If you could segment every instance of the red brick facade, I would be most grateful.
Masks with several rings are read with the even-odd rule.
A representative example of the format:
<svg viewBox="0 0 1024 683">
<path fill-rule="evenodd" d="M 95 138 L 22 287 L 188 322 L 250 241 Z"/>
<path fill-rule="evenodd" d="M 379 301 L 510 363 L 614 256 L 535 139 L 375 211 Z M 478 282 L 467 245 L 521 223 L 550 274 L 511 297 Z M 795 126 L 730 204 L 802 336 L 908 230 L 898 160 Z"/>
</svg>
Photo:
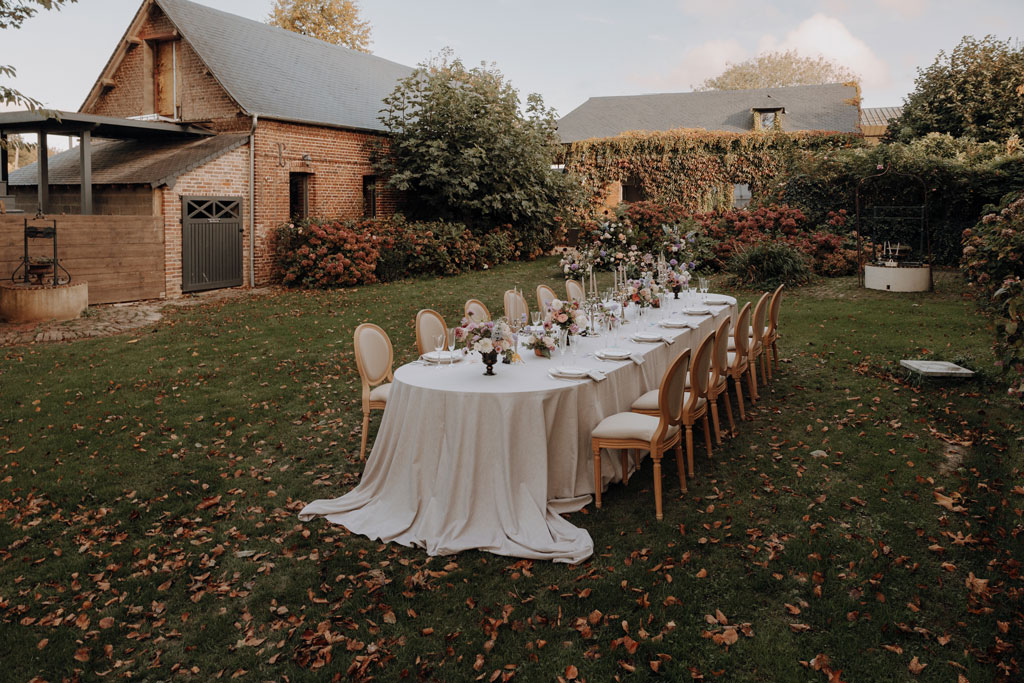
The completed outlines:
<svg viewBox="0 0 1024 683">
<path fill-rule="evenodd" d="M 173 189 L 164 187 L 160 198 L 160 208 L 165 224 L 164 256 L 166 285 L 165 296 L 172 299 L 182 294 L 182 196 L 214 196 L 237 197 L 241 199 L 243 223 L 243 283 L 248 284 L 249 276 L 248 250 L 249 246 L 249 199 L 248 186 L 249 152 L 248 145 L 244 145 L 194 170 L 179 177 Z"/>
<path fill-rule="evenodd" d="M 363 195 L 364 176 L 373 176 L 372 156 L 387 139 L 382 135 L 351 130 L 273 120 L 259 119 L 255 133 L 255 281 L 258 286 L 270 282 L 271 262 L 268 240 L 271 230 L 290 218 L 290 173 L 308 174 L 308 215 L 347 218 L 364 216 Z M 165 216 L 166 297 L 181 295 L 181 196 L 187 195 L 239 197 L 243 202 L 245 284 L 249 284 L 249 145 L 245 145 L 180 177 L 172 189 L 164 188 L 153 207 Z M 229 96 L 182 38 L 176 41 L 176 106 L 181 120 L 205 125 L 219 131 L 250 132 L 253 121 Z M 107 87 L 82 111 L 102 115 L 127 117 L 151 113 L 151 103 L 152 55 L 147 44 L 131 45 L 110 78 L 114 87 Z M 155 35 L 168 33 L 174 28 L 158 8 L 153 6 L 137 34 Z M 393 214 L 399 197 L 378 182 L 376 215 Z"/>
<path fill-rule="evenodd" d="M 269 232 L 289 218 L 289 173 L 309 173 L 309 214 L 316 216 L 354 218 L 364 215 L 363 196 L 363 178 L 374 174 L 371 159 L 379 144 L 387 142 L 383 136 L 346 130 L 260 119 L 256 133 L 256 234 L 255 271 L 258 284 L 268 281 L 271 267 L 270 254 L 267 248 Z M 377 195 L 376 215 L 389 215 L 396 210 L 397 194 L 380 184 Z"/>
</svg>

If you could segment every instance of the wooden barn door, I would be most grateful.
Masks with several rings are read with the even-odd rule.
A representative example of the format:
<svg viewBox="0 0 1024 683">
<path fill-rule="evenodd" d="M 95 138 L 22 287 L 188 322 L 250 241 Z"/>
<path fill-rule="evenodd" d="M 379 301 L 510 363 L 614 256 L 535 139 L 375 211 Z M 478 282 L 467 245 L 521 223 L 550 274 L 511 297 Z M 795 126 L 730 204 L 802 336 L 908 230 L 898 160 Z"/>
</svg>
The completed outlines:
<svg viewBox="0 0 1024 683">
<path fill-rule="evenodd" d="M 243 285 L 243 232 L 240 198 L 224 197 L 183 197 L 182 272 L 182 292 L 191 292 L 238 286 Z"/>
</svg>

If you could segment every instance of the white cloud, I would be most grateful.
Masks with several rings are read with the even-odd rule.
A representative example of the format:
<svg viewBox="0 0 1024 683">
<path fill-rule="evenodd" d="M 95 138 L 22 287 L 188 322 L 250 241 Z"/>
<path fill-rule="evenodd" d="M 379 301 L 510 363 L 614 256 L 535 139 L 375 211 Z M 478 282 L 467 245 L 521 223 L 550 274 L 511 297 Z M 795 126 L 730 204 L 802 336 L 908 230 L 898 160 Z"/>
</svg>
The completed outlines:
<svg viewBox="0 0 1024 683">
<path fill-rule="evenodd" d="M 884 88 L 890 83 L 890 74 L 888 66 L 878 58 L 867 43 L 853 35 L 839 19 L 822 14 L 817 14 L 800 23 L 797 28 L 787 33 L 781 41 L 770 35 L 763 36 L 759 43 L 760 51 L 783 50 L 795 50 L 802 55 L 812 57 L 820 55 L 850 69 L 860 76 L 862 84 L 867 88 Z"/>
<path fill-rule="evenodd" d="M 927 0 L 874 0 L 879 8 L 890 13 L 894 13 L 905 19 L 920 17 L 925 13 L 927 6 Z"/>
<path fill-rule="evenodd" d="M 688 90 L 699 85 L 705 80 L 721 73 L 726 67 L 727 63 L 741 61 L 749 56 L 746 49 L 737 40 L 710 40 L 695 46 L 686 51 L 677 65 L 667 73 L 645 75 L 636 79 L 645 86 L 666 90 Z"/>
</svg>

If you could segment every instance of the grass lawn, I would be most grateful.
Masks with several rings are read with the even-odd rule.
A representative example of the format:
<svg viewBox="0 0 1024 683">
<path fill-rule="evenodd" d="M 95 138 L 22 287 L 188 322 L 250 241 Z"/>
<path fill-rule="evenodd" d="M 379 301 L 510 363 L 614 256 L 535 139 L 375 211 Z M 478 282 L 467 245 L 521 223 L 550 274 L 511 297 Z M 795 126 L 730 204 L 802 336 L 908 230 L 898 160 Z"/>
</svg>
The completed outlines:
<svg viewBox="0 0 1024 683">
<path fill-rule="evenodd" d="M 412 319 L 420 307 L 437 308 L 452 321 L 471 295 L 499 313 L 504 288 L 557 282 L 552 258 L 441 280 L 420 280 L 335 292 L 289 292 L 179 310 L 151 329 L 107 339 L 3 349 L 0 384 L 0 655 L 6 680 L 112 677 L 270 680 L 320 678 L 536 680 L 638 678 L 749 680 L 957 680 L 981 681 L 1021 677 L 1022 611 L 1023 416 L 990 371 L 989 335 L 955 274 L 941 276 L 935 294 L 901 295 L 860 290 L 853 279 L 832 280 L 792 293 L 782 302 L 780 371 L 748 423 L 708 461 L 700 447 L 690 494 L 681 497 L 668 464 L 664 522 L 655 522 L 649 465 L 626 486 L 612 485 L 598 514 L 590 507 L 570 517 L 595 540 L 595 557 L 576 567 L 477 553 L 431 558 L 419 550 L 376 543 L 319 520 L 300 524 L 296 512 L 310 499 L 339 496 L 359 480 L 360 385 L 351 350 L 352 329 L 368 319 L 389 330 L 400 363 L 414 357 Z M 918 383 L 902 375 L 897 360 L 909 357 L 961 360 L 982 373 L 967 383 Z"/>
</svg>

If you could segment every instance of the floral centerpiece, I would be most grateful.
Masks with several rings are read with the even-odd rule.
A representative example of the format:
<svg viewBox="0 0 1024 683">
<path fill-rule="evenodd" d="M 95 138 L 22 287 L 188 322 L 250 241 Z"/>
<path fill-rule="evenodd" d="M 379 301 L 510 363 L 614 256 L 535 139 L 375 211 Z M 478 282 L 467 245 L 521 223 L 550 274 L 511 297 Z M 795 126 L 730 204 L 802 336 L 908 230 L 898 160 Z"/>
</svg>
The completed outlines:
<svg viewBox="0 0 1024 683">
<path fill-rule="evenodd" d="M 691 273 L 685 262 L 680 269 L 676 270 L 674 267 L 667 271 L 666 286 L 670 287 L 676 299 L 678 299 L 678 295 L 682 288 L 688 287 L 691 280 Z M 671 260 L 670 263 L 671 267 L 675 265 Z"/>
<path fill-rule="evenodd" d="M 581 309 L 578 301 L 567 302 L 554 298 L 548 305 L 544 323 L 545 331 L 557 328 L 566 330 L 571 334 L 577 334 L 587 326 L 585 312 Z"/>
<path fill-rule="evenodd" d="M 494 375 L 493 368 L 500 353 L 509 363 L 515 356 L 515 339 L 508 324 L 503 321 L 496 321 L 476 322 L 464 317 L 461 326 L 455 329 L 455 337 L 457 342 L 464 342 L 467 348 L 480 352 L 487 369 L 485 374 Z"/>
<path fill-rule="evenodd" d="M 657 283 L 639 280 L 628 282 L 627 289 L 628 299 L 637 305 L 642 308 L 660 306 L 658 296 L 661 292 L 661 288 Z"/>
<path fill-rule="evenodd" d="M 525 347 L 534 351 L 535 355 L 550 358 L 552 352 L 556 347 L 556 343 L 553 337 L 547 334 L 539 334 L 533 333 L 525 343 Z"/>
<path fill-rule="evenodd" d="M 597 251 L 595 247 L 585 249 L 567 248 L 562 254 L 559 264 L 560 269 L 566 279 L 578 279 L 582 278 L 590 272 L 594 265 Z"/>
</svg>

